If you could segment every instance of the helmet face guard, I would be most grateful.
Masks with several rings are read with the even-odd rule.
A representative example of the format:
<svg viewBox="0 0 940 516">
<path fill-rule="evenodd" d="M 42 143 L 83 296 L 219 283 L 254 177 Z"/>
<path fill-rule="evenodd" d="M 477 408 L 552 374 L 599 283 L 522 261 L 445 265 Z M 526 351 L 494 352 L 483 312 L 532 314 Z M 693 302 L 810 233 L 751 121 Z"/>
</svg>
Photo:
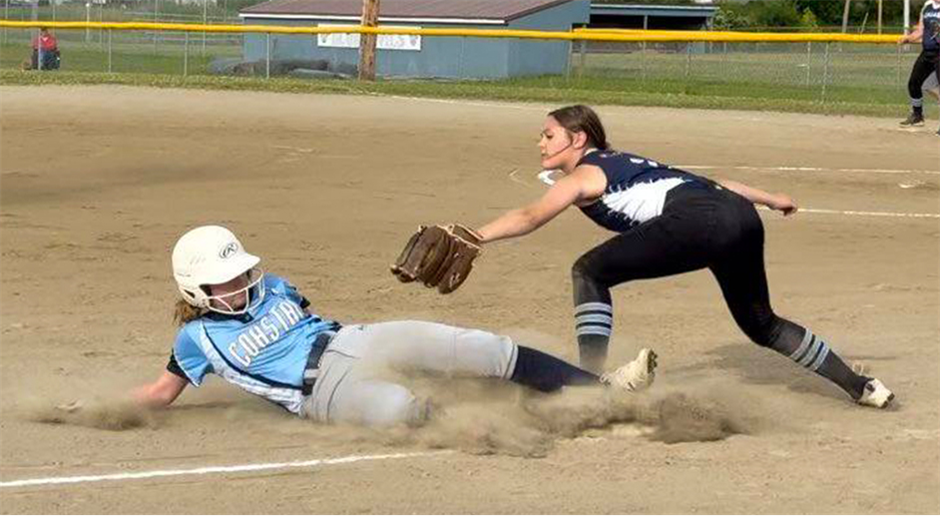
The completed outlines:
<svg viewBox="0 0 940 516">
<path fill-rule="evenodd" d="M 261 303 L 264 298 L 265 289 L 260 285 L 264 277 L 264 273 L 261 269 L 256 267 L 247 272 L 248 278 L 248 284 L 244 287 L 235 291 L 224 294 L 216 295 L 212 295 L 204 294 L 205 304 L 204 308 L 225 315 L 240 315 L 245 313 L 255 306 Z M 233 307 L 234 302 L 244 294 L 244 301 L 240 308 Z M 200 288 L 200 291 L 205 292 L 204 288 Z"/>
</svg>

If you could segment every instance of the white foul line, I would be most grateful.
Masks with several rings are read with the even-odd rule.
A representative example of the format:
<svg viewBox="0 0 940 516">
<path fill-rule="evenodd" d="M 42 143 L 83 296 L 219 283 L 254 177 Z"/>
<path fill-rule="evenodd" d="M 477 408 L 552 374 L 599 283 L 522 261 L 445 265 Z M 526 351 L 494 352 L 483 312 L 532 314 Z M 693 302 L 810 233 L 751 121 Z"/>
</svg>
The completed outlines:
<svg viewBox="0 0 940 516">
<path fill-rule="evenodd" d="M 475 107 L 496 108 L 503 108 L 532 111 L 546 112 L 545 108 L 532 106 L 493 102 L 479 102 L 441 98 L 425 97 L 418 97 L 390 94 L 373 93 L 372 96 L 401 100 L 419 101 L 437 103 L 460 105 Z"/>
<path fill-rule="evenodd" d="M 933 218 L 940 219 L 940 214 L 934 213 L 915 213 L 893 212 L 881 212 L 867 211 L 845 210 L 821 209 L 799 207 L 797 213 L 806 213 L 829 214 L 857 216 L 891 217 L 924 218 Z M 757 208 L 766 211 L 771 211 L 768 207 L 760 206 Z"/>
<path fill-rule="evenodd" d="M 772 171 L 795 172 L 822 172 L 855 173 L 890 174 L 923 174 L 940 175 L 940 170 L 906 169 L 876 169 L 854 168 L 835 168 L 813 167 L 777 166 L 724 166 L 702 165 L 676 165 L 674 168 L 694 170 L 731 170 L 754 171 Z"/>
<path fill-rule="evenodd" d="M 388 454 L 382 455 L 351 456 L 329 459 L 317 459 L 304 461 L 275 463 L 249 464 L 226 466 L 214 466 L 190 469 L 149 471 L 113 474 L 64 477 L 52 477 L 0 482 L 0 488 L 19 487 L 58 484 L 68 484 L 92 482 L 132 480 L 188 475 L 195 475 L 218 474 L 275 470 L 297 468 L 308 468 L 318 466 L 353 463 L 357 462 L 422 457 L 451 453 L 446 451 Z"/>
<path fill-rule="evenodd" d="M 861 216 L 892 217 L 925 218 L 935 218 L 940 219 L 940 214 L 932 213 L 883 212 L 848 210 L 819 209 L 813 208 L 804 208 L 800 207 L 798 213 L 836 214 L 838 215 Z M 537 178 L 546 185 L 552 186 L 555 182 L 552 176 L 554 171 L 548 170 L 543 170 L 537 174 Z M 515 178 L 516 169 L 513 169 L 509 175 L 510 179 L 521 184 L 525 184 Z M 759 209 L 770 211 L 768 207 L 759 206 Z"/>
</svg>

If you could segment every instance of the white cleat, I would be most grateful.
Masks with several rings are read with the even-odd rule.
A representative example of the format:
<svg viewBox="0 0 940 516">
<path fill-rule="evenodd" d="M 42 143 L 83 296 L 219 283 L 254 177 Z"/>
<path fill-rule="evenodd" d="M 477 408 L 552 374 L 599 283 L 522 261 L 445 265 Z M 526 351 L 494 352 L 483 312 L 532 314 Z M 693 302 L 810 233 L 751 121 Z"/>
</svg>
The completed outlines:
<svg viewBox="0 0 940 516">
<path fill-rule="evenodd" d="M 864 387 L 862 395 L 858 398 L 857 403 L 861 405 L 869 406 L 877 408 L 886 408 L 894 398 L 896 396 L 888 389 L 884 385 L 879 379 L 871 379 Z"/>
<path fill-rule="evenodd" d="M 630 362 L 611 372 L 601 375 L 600 380 L 603 384 L 616 388 L 625 390 L 631 392 L 635 392 L 644 390 L 651 386 L 655 378 L 655 370 L 657 366 L 657 356 L 655 352 L 649 349 L 645 348 L 640 350 L 637 358 Z"/>
</svg>

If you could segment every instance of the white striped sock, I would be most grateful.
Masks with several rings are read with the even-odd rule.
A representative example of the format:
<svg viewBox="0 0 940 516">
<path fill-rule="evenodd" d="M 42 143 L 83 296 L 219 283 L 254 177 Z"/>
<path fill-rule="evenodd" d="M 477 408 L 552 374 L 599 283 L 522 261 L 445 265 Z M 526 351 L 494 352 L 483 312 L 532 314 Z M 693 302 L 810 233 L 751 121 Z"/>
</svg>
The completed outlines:
<svg viewBox="0 0 940 516">
<path fill-rule="evenodd" d="M 576 334 L 578 337 L 586 335 L 596 335 L 606 337 L 611 336 L 613 323 L 612 312 L 612 305 L 600 302 L 589 302 L 580 304 L 575 307 L 575 312 Z"/>
</svg>

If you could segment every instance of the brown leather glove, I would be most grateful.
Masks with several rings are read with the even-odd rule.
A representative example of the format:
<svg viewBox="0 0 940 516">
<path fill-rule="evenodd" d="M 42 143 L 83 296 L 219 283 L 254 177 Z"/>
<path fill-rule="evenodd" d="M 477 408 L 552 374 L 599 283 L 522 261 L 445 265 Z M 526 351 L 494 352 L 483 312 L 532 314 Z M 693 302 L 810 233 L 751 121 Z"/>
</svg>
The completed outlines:
<svg viewBox="0 0 940 516">
<path fill-rule="evenodd" d="M 481 238 L 475 231 L 461 224 L 452 224 L 447 226 L 438 225 L 430 226 L 422 226 L 412 235 L 399 257 L 391 267 L 391 272 L 402 282 L 420 281 L 429 288 L 436 287 L 440 293 L 447 294 L 457 289 L 466 279 L 472 269 L 472 262 L 481 252 L 480 242 Z"/>
</svg>

